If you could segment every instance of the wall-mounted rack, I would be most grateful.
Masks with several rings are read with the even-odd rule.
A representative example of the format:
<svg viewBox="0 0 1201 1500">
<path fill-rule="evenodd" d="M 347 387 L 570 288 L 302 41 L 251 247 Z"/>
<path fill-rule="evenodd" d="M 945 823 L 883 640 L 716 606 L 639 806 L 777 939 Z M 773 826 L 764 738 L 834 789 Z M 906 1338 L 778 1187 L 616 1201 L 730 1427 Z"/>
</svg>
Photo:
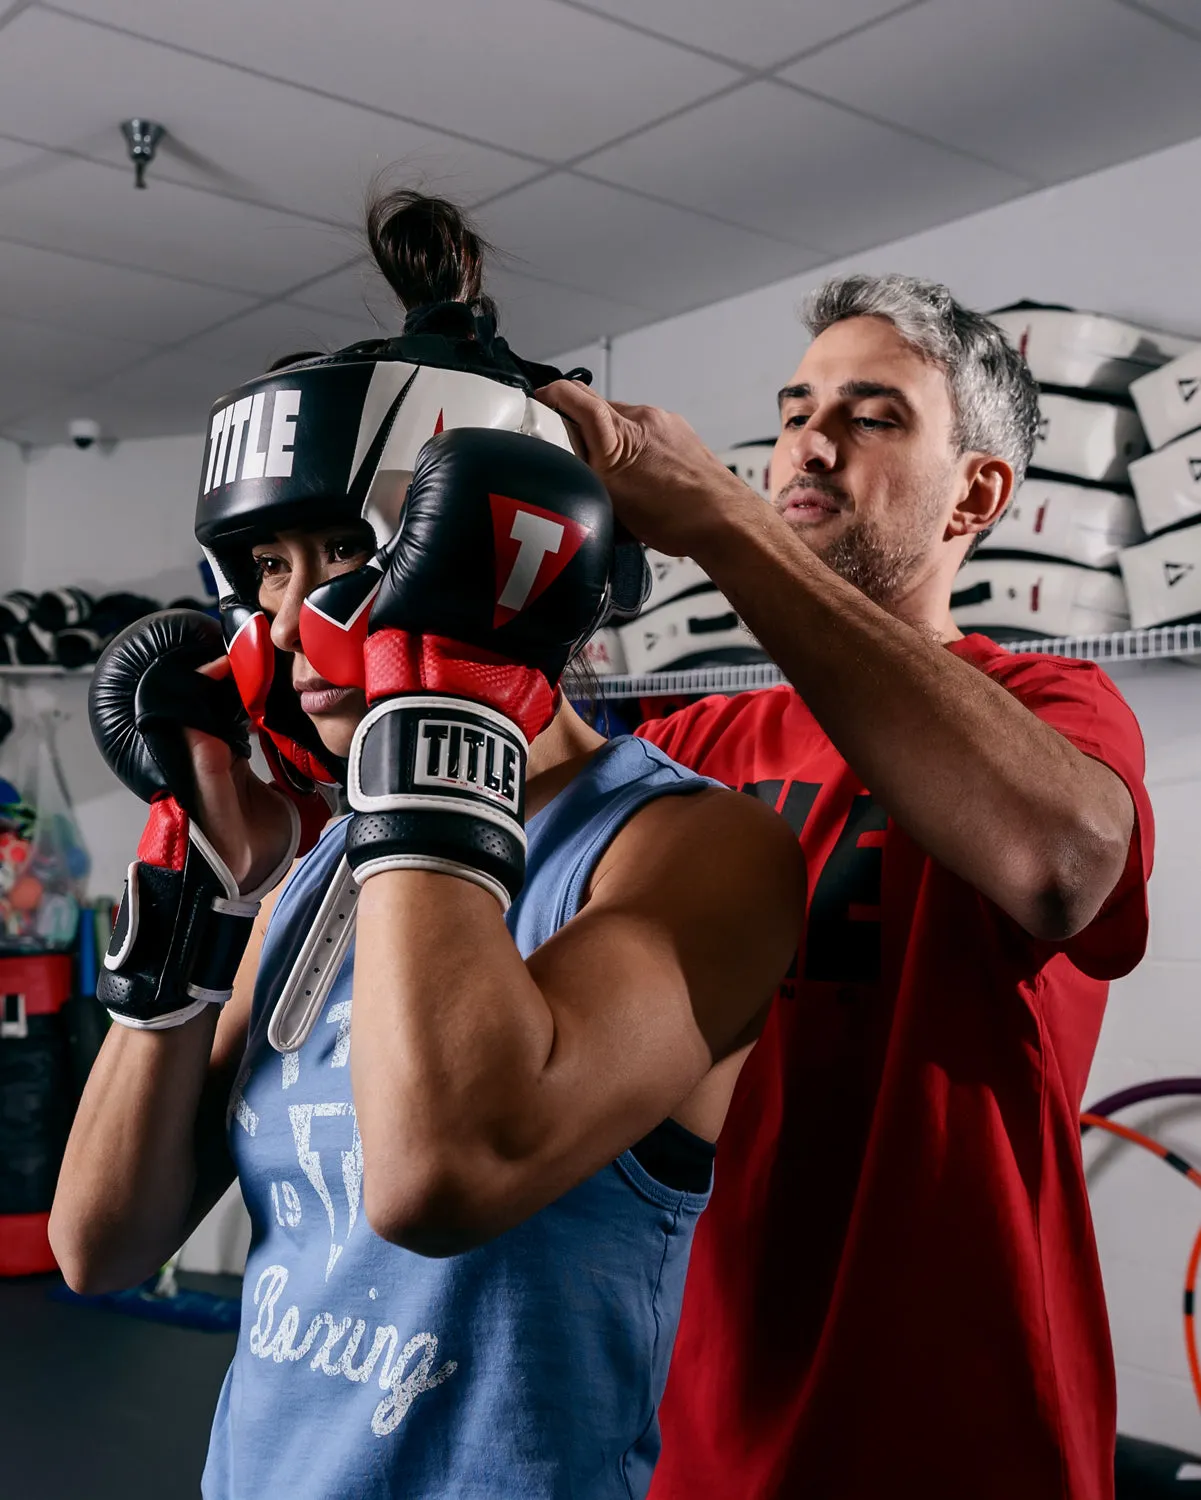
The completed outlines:
<svg viewBox="0 0 1201 1500">
<path fill-rule="evenodd" d="M 1046 654 L 1105 663 L 1159 660 L 1201 655 L 1201 622 L 1089 636 L 1036 639 L 1003 642 L 1012 652 Z M 741 692 L 775 685 L 784 680 L 781 671 L 772 663 L 700 668 L 635 676 L 617 674 L 597 678 L 606 697 L 611 699 Z M 67 669 L 59 665 L 0 665 L 0 678 L 88 678 L 92 667 Z"/>
<path fill-rule="evenodd" d="M 0 664 L 0 678 L 20 679 L 25 678 L 76 678 L 85 679 L 91 676 L 93 669 L 90 665 L 78 668 L 67 668 L 60 665 L 49 664 L 41 665 Z"/>
<path fill-rule="evenodd" d="M 1097 635 L 1002 642 L 1006 649 L 1019 653 L 1036 653 L 1108 663 L 1157 660 L 1201 656 L 1201 623 Z M 734 693 L 777 685 L 784 676 L 773 663 L 742 666 L 714 667 L 662 672 L 644 676 L 612 675 L 597 678 L 603 696 L 614 700 L 652 696 L 701 695 L 715 693 Z"/>
</svg>

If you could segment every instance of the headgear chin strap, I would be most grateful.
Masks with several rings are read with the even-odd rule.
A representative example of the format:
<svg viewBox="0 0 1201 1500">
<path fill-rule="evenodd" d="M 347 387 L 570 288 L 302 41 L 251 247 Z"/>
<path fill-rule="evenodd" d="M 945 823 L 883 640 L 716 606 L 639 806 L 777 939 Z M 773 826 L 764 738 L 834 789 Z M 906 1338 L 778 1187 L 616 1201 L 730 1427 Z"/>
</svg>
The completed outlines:
<svg viewBox="0 0 1201 1500">
<path fill-rule="evenodd" d="M 287 530 L 369 523 L 377 551 L 368 565 L 320 584 L 301 605 L 300 636 L 305 657 L 323 678 L 339 686 L 363 686 L 363 649 L 370 610 L 401 515 L 418 452 L 429 438 L 449 427 L 481 427 L 522 432 L 571 449 L 562 418 L 533 399 L 534 389 L 562 376 L 554 367 L 530 364 L 511 353 L 489 317 L 463 304 L 445 303 L 411 313 L 399 338 L 366 342 L 259 377 L 220 399 L 212 409 L 196 514 L 196 534 L 213 568 L 233 675 L 252 722 L 298 784 L 345 782 L 345 763 L 327 751 L 292 687 L 289 654 L 274 647 L 269 620 L 260 607 L 252 547 Z M 638 614 L 651 579 L 639 546 L 628 538 L 616 545 L 606 610 L 597 624 Z"/>
</svg>

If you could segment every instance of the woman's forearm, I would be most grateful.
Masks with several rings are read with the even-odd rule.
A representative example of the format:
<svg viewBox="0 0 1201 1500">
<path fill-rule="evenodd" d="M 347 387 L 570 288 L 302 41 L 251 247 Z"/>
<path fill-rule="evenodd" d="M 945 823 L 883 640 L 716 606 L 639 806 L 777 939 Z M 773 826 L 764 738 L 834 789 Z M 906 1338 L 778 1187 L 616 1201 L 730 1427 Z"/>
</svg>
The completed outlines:
<svg viewBox="0 0 1201 1500">
<path fill-rule="evenodd" d="M 367 879 L 361 895 L 356 942 L 351 1070 L 363 1155 L 363 1203 L 369 1224 L 384 1237 L 426 1253 L 451 1253 L 509 1228 L 608 1163 L 663 1120 L 725 1058 L 742 1046 L 793 952 L 804 886 L 796 840 L 786 823 L 750 800 L 717 791 L 657 799 L 625 827 L 593 871 L 588 901 L 565 926 L 523 959 L 492 895 L 453 875 L 396 870 Z"/>
<path fill-rule="evenodd" d="M 359 1122 L 365 1145 L 374 1137 L 391 1141 L 398 1156 L 413 1162 L 427 1150 L 430 1141 L 458 1137 L 466 1150 L 473 1139 L 493 1138 L 501 1143 L 510 1122 L 524 1116 L 516 1107 L 520 1091 L 537 1080 L 554 1044 L 554 1017 L 509 936 L 495 898 L 473 884 L 449 876 L 394 871 L 367 881 L 360 898 L 356 943 L 352 1069 Z"/>
<path fill-rule="evenodd" d="M 218 1150 L 214 1152 L 213 1126 L 203 1105 L 218 1008 L 211 1006 L 186 1024 L 165 1031 L 140 1031 L 113 1025 L 92 1068 L 73 1126 L 61 1170 L 50 1223 L 51 1245 L 67 1280 L 76 1290 L 103 1291 L 133 1284 L 151 1274 L 180 1246 L 188 1230 L 199 1179 L 221 1176 Z"/>
</svg>

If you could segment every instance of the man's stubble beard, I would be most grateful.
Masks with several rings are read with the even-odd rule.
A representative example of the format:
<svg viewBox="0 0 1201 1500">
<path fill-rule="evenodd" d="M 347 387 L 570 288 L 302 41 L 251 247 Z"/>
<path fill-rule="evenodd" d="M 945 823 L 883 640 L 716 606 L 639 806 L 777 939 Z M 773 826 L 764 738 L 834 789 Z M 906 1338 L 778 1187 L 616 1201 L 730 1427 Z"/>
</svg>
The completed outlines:
<svg viewBox="0 0 1201 1500">
<path fill-rule="evenodd" d="M 918 551 L 901 540 L 888 539 L 874 522 L 860 521 L 854 523 L 823 547 L 814 540 L 804 539 L 818 557 L 839 576 L 881 607 L 887 608 L 904 594 L 907 585 L 926 556 L 925 549 Z"/>
<path fill-rule="evenodd" d="M 920 502 L 914 506 L 910 522 L 901 535 L 891 536 L 876 522 L 867 518 L 852 519 L 839 535 L 824 544 L 812 537 L 810 527 L 795 527 L 798 535 L 830 569 L 882 608 L 889 609 L 905 596 L 909 585 L 930 556 L 935 530 L 944 506 L 946 475 L 921 487 Z"/>
</svg>

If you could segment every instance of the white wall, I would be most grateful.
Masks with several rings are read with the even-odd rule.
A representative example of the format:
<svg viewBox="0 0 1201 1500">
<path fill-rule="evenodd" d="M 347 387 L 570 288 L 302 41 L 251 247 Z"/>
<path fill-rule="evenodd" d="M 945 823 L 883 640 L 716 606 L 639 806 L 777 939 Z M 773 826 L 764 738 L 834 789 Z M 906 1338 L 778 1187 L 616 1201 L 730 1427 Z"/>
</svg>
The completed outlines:
<svg viewBox="0 0 1201 1500">
<path fill-rule="evenodd" d="M 82 452 L 66 445 L 32 450 L 26 472 L 20 579 L 30 589 L 77 583 L 95 595 L 120 590 L 144 593 L 163 602 L 203 593 L 197 567 L 201 554 L 191 529 L 202 449 L 200 436 L 183 436 L 97 446 Z M 116 782 L 95 751 L 86 720 L 87 681 L 73 679 L 49 685 L 43 681 L 15 690 L 17 708 L 23 695 L 35 703 L 55 702 L 59 711 L 58 746 L 80 826 L 93 859 L 92 893 L 119 894 L 128 862 L 145 819 L 145 806 Z"/>
<path fill-rule="evenodd" d="M 1201 669 L 1182 663 L 1167 662 L 1117 670 L 1113 675 L 1141 722 L 1147 747 L 1147 781 L 1156 821 L 1155 867 L 1150 886 L 1151 933 L 1148 956 L 1132 975 L 1113 986 L 1085 1103 L 1146 1080 L 1201 1074 Z M 1201 1195 L 1188 1181 L 1143 1151 L 1094 1132 L 1085 1141 L 1085 1158 L 1118 1367 L 1120 1426 L 1126 1432 L 1201 1453 L 1201 1414 L 1189 1380 L 1181 1323 L 1185 1265 L 1201 1220 Z M 1126 1109 L 1118 1118 L 1201 1166 L 1201 1101 L 1187 1099 Z"/>
<path fill-rule="evenodd" d="M 1025 297 L 1096 309 L 1201 338 L 1201 205 L 1193 188 L 1201 169 L 1201 140 L 1056 188 L 613 340 L 610 395 L 622 400 L 649 400 L 682 412 L 715 448 L 769 434 L 774 426 L 774 393 L 794 370 L 805 340 L 794 311 L 804 293 L 828 274 L 851 268 L 900 270 L 944 280 L 970 305 L 987 308 Z M 1201 1070 L 1201 765 L 1201 672 L 1170 663 L 1126 670 L 1120 682 L 1144 725 L 1159 832 L 1151 954 L 1134 976 L 1115 986 L 1088 1097 L 1146 1078 Z M 190 516 L 202 441 L 197 437 L 126 443 L 109 454 L 56 448 L 35 453 L 28 469 L 27 523 L 20 580 L 30 586 L 67 582 L 139 586 L 162 596 L 194 589 Z M 1201 1451 L 1201 1419 L 1187 1383 L 1179 1314 L 1184 1261 L 1201 1215 L 1201 1199 L 1185 1180 L 1133 1148 L 1113 1148 L 1093 1137 L 1087 1156 L 1119 1367 L 1122 1430 Z M 62 688 L 64 760 L 97 863 L 96 889 L 115 889 L 142 822 L 142 807 L 110 783 L 88 744 L 81 687 Z M 1130 1124 L 1147 1124 L 1193 1161 L 1201 1161 L 1201 1108 L 1130 1111 Z M 0 443 L 0 508 L 22 485 Z M 603 351 L 596 347 L 566 353 L 559 362 L 603 369 Z M 4 569 L 9 523 L 0 509 L 0 587 L 11 586 Z M 205 1244 L 221 1241 L 223 1229 L 206 1231 Z"/>
<path fill-rule="evenodd" d="M 0 592 L 19 586 L 23 573 L 27 475 L 25 463 L 20 448 L 8 441 L 0 438 Z"/>
<path fill-rule="evenodd" d="M 199 592 L 196 564 L 200 554 L 191 529 L 202 458 L 202 438 L 197 435 L 98 445 L 84 452 L 67 445 L 32 450 L 28 466 L 24 574 L 31 586 L 50 587 L 73 582 L 96 592 L 128 589 L 166 598 Z"/>
</svg>

